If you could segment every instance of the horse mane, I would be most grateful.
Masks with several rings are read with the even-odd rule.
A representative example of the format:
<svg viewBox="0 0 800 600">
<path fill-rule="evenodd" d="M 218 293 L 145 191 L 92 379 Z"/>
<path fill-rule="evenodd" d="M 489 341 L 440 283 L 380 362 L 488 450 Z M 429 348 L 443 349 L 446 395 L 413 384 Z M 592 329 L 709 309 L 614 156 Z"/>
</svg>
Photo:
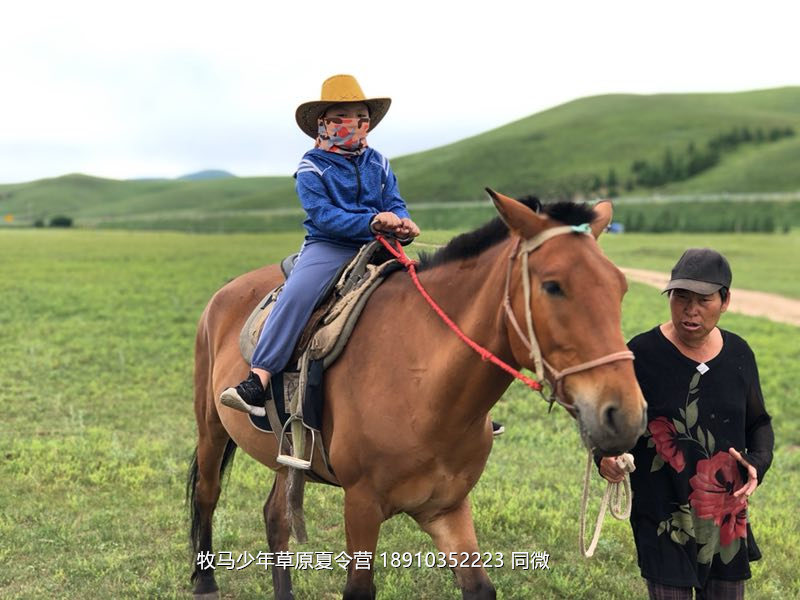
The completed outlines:
<svg viewBox="0 0 800 600">
<path fill-rule="evenodd" d="M 420 253 L 418 271 L 429 269 L 447 263 L 471 258 L 479 255 L 493 246 L 509 238 L 509 229 L 499 216 L 474 230 L 457 236 L 452 239 L 443 247 L 434 253 Z M 595 217 L 592 207 L 585 203 L 577 203 L 569 201 L 560 201 L 543 204 L 535 196 L 526 196 L 518 200 L 526 206 L 538 213 L 543 213 L 552 219 L 567 225 L 578 225 L 591 222 Z"/>
</svg>

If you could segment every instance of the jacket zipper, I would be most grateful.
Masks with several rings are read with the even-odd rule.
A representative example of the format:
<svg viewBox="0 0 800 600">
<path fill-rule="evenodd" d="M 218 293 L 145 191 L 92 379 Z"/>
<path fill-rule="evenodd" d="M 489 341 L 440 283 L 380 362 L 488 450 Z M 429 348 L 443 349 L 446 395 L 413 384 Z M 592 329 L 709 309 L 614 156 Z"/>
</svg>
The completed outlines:
<svg viewBox="0 0 800 600">
<path fill-rule="evenodd" d="M 362 185 L 360 177 L 360 172 L 357 164 L 355 159 L 352 160 L 354 166 L 357 180 L 357 185 L 356 204 L 360 204 L 360 198 L 362 189 Z"/>
</svg>

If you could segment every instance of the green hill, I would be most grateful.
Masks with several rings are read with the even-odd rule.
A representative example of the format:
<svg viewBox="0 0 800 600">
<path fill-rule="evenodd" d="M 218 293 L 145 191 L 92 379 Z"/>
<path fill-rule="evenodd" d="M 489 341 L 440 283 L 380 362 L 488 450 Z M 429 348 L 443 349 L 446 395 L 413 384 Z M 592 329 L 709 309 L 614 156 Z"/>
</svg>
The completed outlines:
<svg viewBox="0 0 800 600">
<path fill-rule="evenodd" d="M 293 202 L 293 187 L 291 178 L 279 177 L 227 178 L 204 180 L 147 180 L 125 181 L 102 179 L 79 174 L 21 184 L 0 186 L 0 214 L 14 214 L 16 222 L 31 223 L 39 219 L 47 221 L 55 215 L 67 215 L 77 219 L 78 224 L 97 225 L 131 219 L 144 224 L 174 217 L 196 218 L 197 216 L 232 211 L 238 212 L 248 208 L 264 210 L 290 206 Z"/>
<path fill-rule="evenodd" d="M 607 95 L 576 100 L 458 143 L 393 161 L 404 193 L 409 198 L 431 200 L 478 199 L 487 185 L 512 195 L 535 193 L 545 196 L 564 195 L 575 191 L 580 184 L 597 176 L 605 180 L 612 168 L 620 180 L 623 195 L 625 179 L 631 176 L 631 165 L 635 160 L 660 161 L 668 148 L 675 154 L 683 151 L 691 141 L 698 147 L 734 128 L 746 127 L 752 130 L 791 127 L 800 134 L 800 86 L 773 90 L 727 94 Z M 655 189 L 633 190 L 636 194 L 699 192 L 800 191 L 800 171 L 797 160 L 800 149 L 800 135 L 774 143 L 749 144 L 723 155 L 719 164 L 696 178 Z M 768 177 L 762 169 L 767 163 L 769 167 Z"/>
<path fill-rule="evenodd" d="M 543 197 L 586 196 L 609 193 L 609 175 L 618 181 L 612 186 L 622 196 L 649 197 L 657 195 L 796 192 L 800 190 L 800 86 L 777 89 L 723 94 L 604 95 L 576 100 L 457 143 L 392 160 L 405 199 L 420 212 L 428 203 L 484 201 L 486 185 L 510 195 L 538 194 Z M 301 218 L 290 177 L 277 177 L 115 181 L 80 174 L 20 184 L 0 185 L 0 215 L 13 214 L 18 225 L 46 221 L 57 215 L 69 216 L 80 226 L 103 226 L 210 230 L 260 230 L 267 226 L 298 226 Z M 700 154 L 715 144 L 722 144 L 714 163 L 697 172 L 649 186 L 638 184 L 634 163 L 663 169 L 666 160 L 684 171 L 695 151 Z M 770 138 L 773 132 L 788 132 Z"/>
</svg>

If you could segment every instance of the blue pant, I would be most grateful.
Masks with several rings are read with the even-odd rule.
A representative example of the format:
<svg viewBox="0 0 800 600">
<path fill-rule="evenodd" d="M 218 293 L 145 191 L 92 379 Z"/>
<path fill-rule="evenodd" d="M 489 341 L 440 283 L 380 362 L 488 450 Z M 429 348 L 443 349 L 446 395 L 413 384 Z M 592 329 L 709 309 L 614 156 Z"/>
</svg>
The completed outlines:
<svg viewBox="0 0 800 600">
<path fill-rule="evenodd" d="M 272 374 L 282 372 L 287 365 L 299 338 L 315 307 L 320 295 L 342 266 L 354 257 L 359 249 L 323 241 L 307 240 L 302 247 L 297 261 L 262 330 L 251 361 L 251 367 L 263 369 Z"/>
</svg>

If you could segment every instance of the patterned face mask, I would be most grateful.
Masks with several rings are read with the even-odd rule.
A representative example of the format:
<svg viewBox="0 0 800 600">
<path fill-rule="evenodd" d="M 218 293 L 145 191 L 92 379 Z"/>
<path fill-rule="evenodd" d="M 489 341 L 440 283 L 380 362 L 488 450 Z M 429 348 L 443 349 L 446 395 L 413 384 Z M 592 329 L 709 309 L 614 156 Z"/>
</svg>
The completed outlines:
<svg viewBox="0 0 800 600">
<path fill-rule="evenodd" d="M 369 129 L 370 118 L 319 117 L 318 122 L 318 133 L 315 146 L 326 151 L 350 155 L 360 155 L 367 147 L 367 141 L 366 137 Z"/>
</svg>

